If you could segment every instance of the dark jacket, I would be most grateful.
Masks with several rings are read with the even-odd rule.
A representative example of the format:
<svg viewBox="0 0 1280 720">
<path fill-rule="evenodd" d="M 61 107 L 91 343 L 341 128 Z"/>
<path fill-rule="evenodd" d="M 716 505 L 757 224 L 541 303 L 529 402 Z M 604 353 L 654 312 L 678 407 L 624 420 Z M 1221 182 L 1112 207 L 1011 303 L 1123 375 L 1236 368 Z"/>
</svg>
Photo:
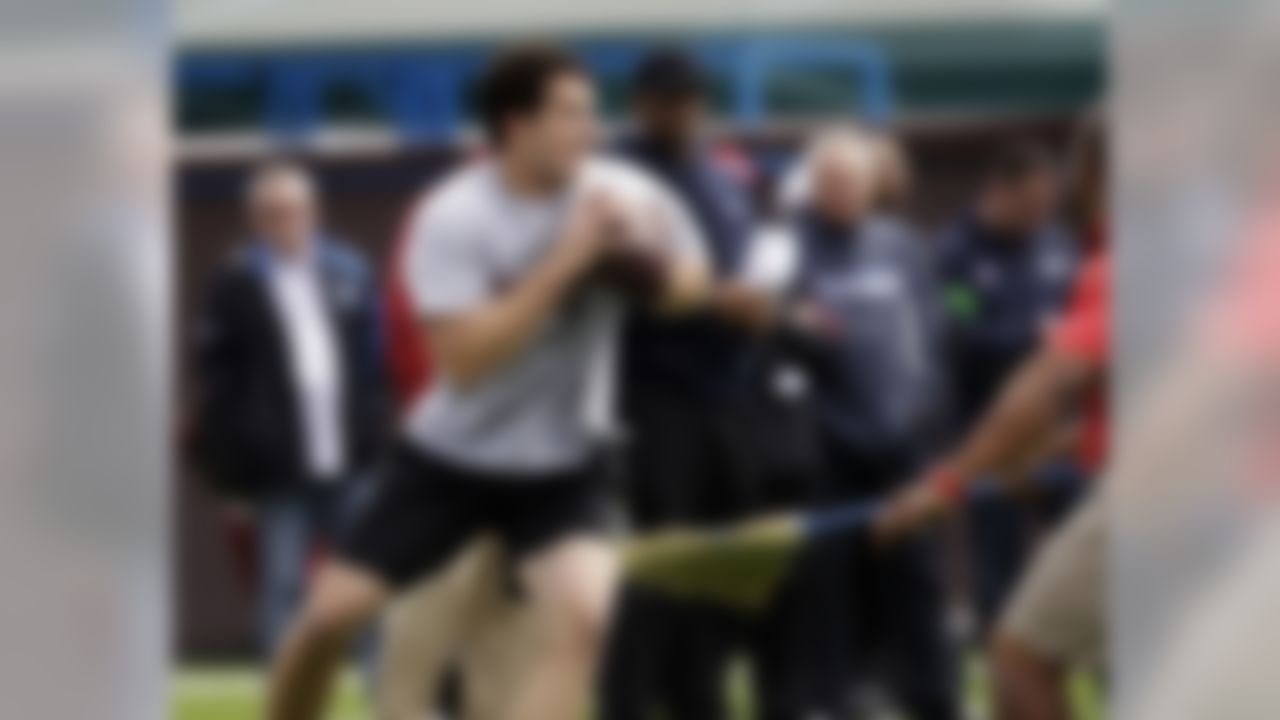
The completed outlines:
<svg viewBox="0 0 1280 720">
<path fill-rule="evenodd" d="M 287 342 L 270 290 L 271 256 L 262 244 L 248 243 L 237 250 L 210 283 L 199 320 L 195 341 L 195 362 L 198 387 L 192 443 L 193 454 L 210 482 L 223 492 L 249 499 L 308 479 L 299 403 L 291 378 Z M 379 328 L 375 277 L 363 256 L 350 246 L 326 238 L 320 242 L 317 255 L 321 268 L 320 276 L 336 338 L 342 375 L 347 466 L 349 476 L 367 467 L 384 435 L 387 401 Z"/>
<path fill-rule="evenodd" d="M 827 438 L 841 448 L 866 458 L 889 458 L 903 462 L 922 453 L 935 438 L 941 391 L 936 360 L 939 337 L 938 304 L 932 269 L 921 243 L 903 224 L 873 217 L 850 229 L 835 227 L 807 213 L 795 222 L 801 257 L 794 292 L 798 301 L 819 306 L 830 319 L 831 334 L 808 353 L 818 419 Z"/>
<path fill-rule="evenodd" d="M 673 318 L 639 310 L 629 315 L 624 333 L 621 377 L 624 403 L 641 394 L 664 391 L 700 404 L 727 401 L 741 395 L 750 379 L 749 341 L 741 331 L 710 315 L 702 314 Z M 702 148 L 687 154 L 674 154 L 641 137 L 630 137 L 619 143 L 616 152 L 651 174 L 685 204 L 706 241 L 711 267 L 716 280 L 736 276 L 745 255 L 752 230 L 751 208 L 744 192 L 715 162 L 708 151 Z"/>
<path fill-rule="evenodd" d="M 938 240 L 939 281 L 942 287 L 945 309 L 946 353 L 955 424 L 961 429 L 980 415 L 1009 375 L 1037 345 L 1045 324 L 1059 312 L 1067 296 L 1078 262 L 1078 252 L 1072 239 L 1062 229 L 1049 225 L 1026 237 L 1005 237 L 984 227 L 971 214 L 954 223 Z"/>
</svg>

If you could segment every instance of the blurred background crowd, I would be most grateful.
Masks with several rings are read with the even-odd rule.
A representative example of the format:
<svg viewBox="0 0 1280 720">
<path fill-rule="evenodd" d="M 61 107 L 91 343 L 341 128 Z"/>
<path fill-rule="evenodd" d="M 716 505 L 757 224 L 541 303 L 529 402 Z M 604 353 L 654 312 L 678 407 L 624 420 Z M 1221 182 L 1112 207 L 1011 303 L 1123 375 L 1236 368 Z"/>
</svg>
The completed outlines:
<svg viewBox="0 0 1280 720">
<path fill-rule="evenodd" d="M 973 424 L 1066 302 L 1089 241 L 1063 217 L 1068 138 L 1079 117 L 1100 99 L 1104 78 L 1101 26 L 1090 5 L 1065 3 L 1058 14 L 976 11 L 960 20 L 910 12 L 788 9 L 789 29 L 730 31 L 730 19 L 700 32 L 713 3 L 659 3 L 651 10 L 684 32 L 665 36 L 634 20 L 585 28 L 574 2 L 539 3 L 496 16 L 448 6 L 414 20 L 381 0 L 353 5 L 321 1 L 309 18 L 281 11 L 194 10 L 177 62 L 179 313 L 187 439 L 201 435 L 202 400 L 252 375 L 250 409 L 234 408 L 246 437 L 213 439 L 239 449 L 221 472 L 189 477 L 178 492 L 177 643 L 184 665 L 253 663 L 272 645 L 300 599 L 308 571 L 359 494 L 394 426 L 395 408 L 431 382 L 431 370 L 397 277 L 400 224 L 441 175 L 483 151 L 470 120 L 468 87 L 493 50 L 539 30 L 565 38 L 602 90 L 610 135 L 603 149 L 654 174 L 685 202 L 707 239 L 718 279 L 785 292 L 798 281 L 832 295 L 838 322 L 860 329 L 844 356 L 863 380 L 854 403 L 830 401 L 803 346 L 754 335 L 749 297 L 734 305 L 738 326 L 632 318 L 622 353 L 622 428 L 613 441 L 616 498 L 628 528 L 642 530 L 674 523 L 720 523 L 780 508 L 809 507 L 883 494 L 918 471 Z M 806 558 L 772 606 L 753 619 L 631 590 L 624 595 L 597 705 L 602 718 L 647 718 L 653 705 L 674 719 L 749 716 L 797 720 L 891 709 L 916 719 L 964 717 L 983 712 L 980 646 L 1035 546 L 1089 483 L 1066 438 L 1029 454 L 1024 474 L 1044 479 L 1020 497 L 984 494 L 939 533 L 885 553 L 852 546 Z M 323 249 L 325 309 L 307 304 L 301 281 L 281 274 L 271 285 L 275 302 L 296 319 L 280 324 L 249 276 L 230 277 L 228 259 L 262 247 L 282 253 L 301 241 Z M 295 388 L 332 385 L 339 372 L 348 416 L 319 433 L 305 415 L 325 411 L 293 402 Z M 305 169 L 305 188 L 294 193 L 254 177 L 264 159 L 286 155 Z M 202 327 L 235 323 L 256 351 L 230 356 L 201 342 Z M 330 344 L 329 362 L 300 362 L 285 349 Z M 909 252 L 876 250 L 902 236 L 910 237 Z"/>
</svg>

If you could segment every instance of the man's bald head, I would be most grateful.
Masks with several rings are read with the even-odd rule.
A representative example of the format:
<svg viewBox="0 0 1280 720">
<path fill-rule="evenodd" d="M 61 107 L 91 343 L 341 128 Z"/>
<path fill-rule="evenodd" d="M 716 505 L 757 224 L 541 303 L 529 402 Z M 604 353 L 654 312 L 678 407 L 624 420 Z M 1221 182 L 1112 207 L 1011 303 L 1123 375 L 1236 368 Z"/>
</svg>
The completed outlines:
<svg viewBox="0 0 1280 720">
<path fill-rule="evenodd" d="M 246 202 L 251 224 L 255 233 L 277 251 L 290 256 L 306 252 L 315 238 L 318 223 L 317 193 L 313 179 L 304 168 L 294 162 L 273 160 L 258 167 L 249 178 L 246 190 Z"/>
<path fill-rule="evenodd" d="M 877 193 L 877 164 L 876 149 L 873 139 L 855 129 L 839 129 L 824 132 L 816 138 L 809 150 L 808 155 L 812 207 L 826 219 L 841 224 L 854 224 L 872 209 Z"/>
<path fill-rule="evenodd" d="M 912 168 L 905 148 L 899 138 L 887 133 L 880 133 L 875 138 L 877 169 L 877 189 L 876 206 L 878 210 L 889 212 L 902 212 L 908 205 L 913 183 Z"/>
</svg>

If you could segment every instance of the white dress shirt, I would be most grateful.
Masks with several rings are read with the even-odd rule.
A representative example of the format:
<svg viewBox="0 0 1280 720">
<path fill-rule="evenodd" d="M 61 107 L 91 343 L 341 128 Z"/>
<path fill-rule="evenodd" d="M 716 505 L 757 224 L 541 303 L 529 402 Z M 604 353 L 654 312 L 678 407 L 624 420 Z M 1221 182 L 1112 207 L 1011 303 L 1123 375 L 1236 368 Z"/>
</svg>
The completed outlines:
<svg viewBox="0 0 1280 720">
<path fill-rule="evenodd" d="M 342 430 L 342 402 L 341 361 L 315 264 L 309 259 L 290 259 L 277 257 L 271 269 L 271 289 L 276 309 L 283 328 L 291 378 L 300 406 L 305 459 L 313 476 L 322 479 L 337 479 L 346 468 L 346 450 Z"/>
</svg>

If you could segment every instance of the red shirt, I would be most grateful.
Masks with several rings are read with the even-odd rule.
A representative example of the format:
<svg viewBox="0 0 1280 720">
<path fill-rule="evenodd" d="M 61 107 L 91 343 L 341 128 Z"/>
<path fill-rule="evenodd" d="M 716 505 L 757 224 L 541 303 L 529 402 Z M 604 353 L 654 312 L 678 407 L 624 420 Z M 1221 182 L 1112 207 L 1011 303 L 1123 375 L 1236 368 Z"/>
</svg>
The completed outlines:
<svg viewBox="0 0 1280 720">
<path fill-rule="evenodd" d="M 1058 351 L 1076 358 L 1104 373 L 1110 359 L 1110 256 L 1106 250 L 1096 250 L 1085 264 L 1074 288 L 1066 311 L 1049 335 L 1050 346 Z M 1105 382 L 1100 382 L 1088 392 L 1084 409 L 1085 417 L 1079 449 L 1080 461 L 1091 470 L 1099 470 L 1106 457 L 1109 432 Z"/>
<path fill-rule="evenodd" d="M 428 190 L 421 193 L 411 205 L 403 220 L 391 256 L 383 293 L 383 323 L 388 346 L 387 355 L 397 408 L 402 415 L 430 385 L 433 374 L 432 356 L 426 344 L 421 321 L 417 313 L 409 287 L 404 277 L 405 254 L 411 234 L 410 225 L 418 210 L 431 195 Z M 486 153 L 481 149 L 469 153 L 468 161 L 484 157 Z"/>
<path fill-rule="evenodd" d="M 410 232 L 406 218 L 392 252 L 383 293 L 385 335 L 387 342 L 387 355 L 398 410 L 403 413 L 429 385 L 432 374 L 431 356 L 426 347 L 422 330 L 403 272 L 404 258 Z M 412 210 L 406 217 L 411 219 L 415 214 Z"/>
</svg>

